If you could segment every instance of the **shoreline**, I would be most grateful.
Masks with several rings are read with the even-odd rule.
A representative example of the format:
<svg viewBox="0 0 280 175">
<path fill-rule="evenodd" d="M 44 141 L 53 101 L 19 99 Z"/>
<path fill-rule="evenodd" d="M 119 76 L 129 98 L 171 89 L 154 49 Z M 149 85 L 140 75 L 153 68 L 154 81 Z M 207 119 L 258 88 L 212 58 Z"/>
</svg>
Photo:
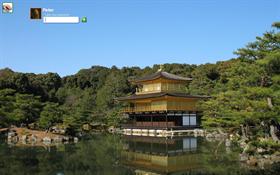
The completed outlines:
<svg viewBox="0 0 280 175">
<path fill-rule="evenodd" d="M 20 146 L 48 146 L 54 144 L 61 143 L 68 143 L 72 142 L 77 143 L 79 139 L 76 137 L 68 136 L 66 135 L 49 132 L 37 130 L 27 129 L 29 128 L 23 128 L 11 127 L 6 130 L 7 136 L 7 143 L 11 145 Z"/>
</svg>

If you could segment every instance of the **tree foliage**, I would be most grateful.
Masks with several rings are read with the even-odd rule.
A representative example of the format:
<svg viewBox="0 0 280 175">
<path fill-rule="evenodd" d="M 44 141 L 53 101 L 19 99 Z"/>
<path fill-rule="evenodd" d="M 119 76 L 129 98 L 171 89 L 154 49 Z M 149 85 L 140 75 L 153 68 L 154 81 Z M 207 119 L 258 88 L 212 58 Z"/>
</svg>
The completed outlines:
<svg viewBox="0 0 280 175">
<path fill-rule="evenodd" d="M 62 117 L 64 112 L 59 105 L 60 104 L 55 103 L 47 102 L 43 108 L 40 114 L 39 123 L 39 125 L 43 128 L 48 128 L 54 125 L 55 124 L 62 123 L 63 119 Z"/>
</svg>

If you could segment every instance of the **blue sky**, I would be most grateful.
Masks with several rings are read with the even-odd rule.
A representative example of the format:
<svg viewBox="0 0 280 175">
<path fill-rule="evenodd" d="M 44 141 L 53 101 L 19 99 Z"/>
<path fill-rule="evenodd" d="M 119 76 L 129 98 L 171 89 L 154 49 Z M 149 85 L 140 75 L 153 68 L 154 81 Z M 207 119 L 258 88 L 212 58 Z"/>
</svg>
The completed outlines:
<svg viewBox="0 0 280 175">
<path fill-rule="evenodd" d="M 280 0 L 274 0 L 185 0 L 76 0 L 20 0 L 14 1 L 14 14 L 0 14 L 1 25 L 0 32 L 0 68 L 8 67 L 16 71 L 40 73 L 56 72 L 63 76 L 73 74 L 83 68 L 88 68 L 95 64 L 110 67 L 114 65 L 119 67 L 128 66 L 138 66 L 142 67 L 165 63 L 182 63 L 195 64 L 214 63 L 221 60 L 226 60 L 234 57 L 233 51 L 244 46 L 250 41 L 254 41 L 255 37 L 271 29 L 271 24 L 280 19 Z M 43 24 L 42 22 L 29 20 L 29 7 L 53 8 L 57 14 L 68 13 L 73 16 L 86 16 L 89 21 L 85 24 Z"/>
</svg>

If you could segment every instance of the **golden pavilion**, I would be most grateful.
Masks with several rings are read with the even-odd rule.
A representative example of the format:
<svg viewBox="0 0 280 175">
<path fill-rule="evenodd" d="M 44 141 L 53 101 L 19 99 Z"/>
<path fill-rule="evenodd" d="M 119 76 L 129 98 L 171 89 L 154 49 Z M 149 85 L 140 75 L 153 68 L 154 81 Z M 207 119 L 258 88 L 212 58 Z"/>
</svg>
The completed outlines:
<svg viewBox="0 0 280 175">
<path fill-rule="evenodd" d="M 123 128 L 132 129 L 162 129 L 166 130 L 171 129 L 176 130 L 183 129 L 196 128 L 200 126 L 201 120 L 201 114 L 197 106 L 198 101 L 208 97 L 202 96 L 186 94 L 186 86 L 193 78 L 182 77 L 164 71 L 160 70 L 153 74 L 137 79 L 130 81 L 137 86 L 136 93 L 130 96 L 117 98 L 118 101 L 124 102 L 128 105 L 123 109 L 123 113 L 127 115 L 128 119 L 128 123 L 123 125 Z"/>
</svg>

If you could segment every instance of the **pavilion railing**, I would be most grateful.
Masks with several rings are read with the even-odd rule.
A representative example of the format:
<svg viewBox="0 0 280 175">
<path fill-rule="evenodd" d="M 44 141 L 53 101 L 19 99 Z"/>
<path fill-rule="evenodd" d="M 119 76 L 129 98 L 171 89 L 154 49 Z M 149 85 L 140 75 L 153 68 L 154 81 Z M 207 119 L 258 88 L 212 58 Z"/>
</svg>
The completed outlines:
<svg viewBox="0 0 280 175">
<path fill-rule="evenodd" d="M 154 128 L 152 127 L 159 128 L 174 127 L 175 127 L 175 123 L 174 121 L 170 121 L 166 122 L 165 121 L 155 122 L 156 121 L 150 122 L 140 122 L 138 121 L 136 122 L 124 124 L 121 125 L 124 127 L 132 127 L 147 128 Z"/>
<path fill-rule="evenodd" d="M 135 107 L 127 107 L 123 108 L 122 112 L 128 113 L 133 112 L 144 112 L 148 111 L 146 112 L 153 111 L 159 111 L 176 110 L 193 110 L 196 108 L 189 106 L 172 106 L 168 107 L 164 106 L 139 106 Z"/>
</svg>

